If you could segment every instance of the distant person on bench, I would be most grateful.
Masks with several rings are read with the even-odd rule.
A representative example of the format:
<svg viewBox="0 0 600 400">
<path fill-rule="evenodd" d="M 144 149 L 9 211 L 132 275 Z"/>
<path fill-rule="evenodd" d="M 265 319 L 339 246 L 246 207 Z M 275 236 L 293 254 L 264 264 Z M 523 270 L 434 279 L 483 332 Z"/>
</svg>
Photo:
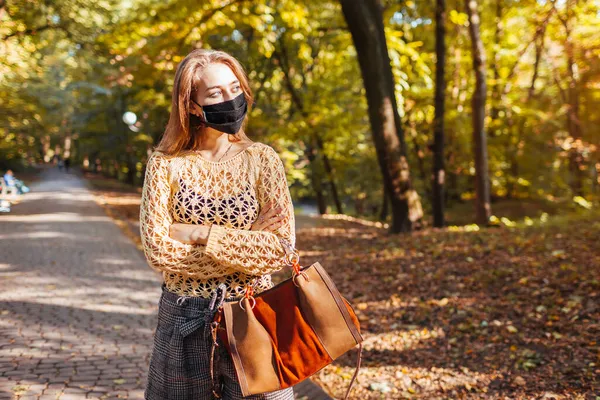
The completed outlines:
<svg viewBox="0 0 600 400">
<path fill-rule="evenodd" d="M 5 174 L 3 177 L 5 183 L 8 187 L 12 187 L 16 188 L 18 194 L 23 194 L 29 192 L 30 189 L 20 180 L 14 177 L 14 175 L 13 171 L 9 169 Z"/>
</svg>

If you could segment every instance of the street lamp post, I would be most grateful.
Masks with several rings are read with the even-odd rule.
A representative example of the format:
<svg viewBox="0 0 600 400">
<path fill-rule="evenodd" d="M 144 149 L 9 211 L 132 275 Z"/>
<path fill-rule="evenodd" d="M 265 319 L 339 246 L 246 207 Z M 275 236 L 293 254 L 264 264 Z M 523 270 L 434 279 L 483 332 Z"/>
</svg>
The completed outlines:
<svg viewBox="0 0 600 400">
<path fill-rule="evenodd" d="M 127 179 L 130 184 L 133 184 L 135 179 L 135 164 L 133 158 L 133 151 L 132 147 L 129 142 L 127 138 L 126 149 L 128 164 L 128 170 Z M 135 113 L 130 111 L 126 111 L 122 117 L 123 122 L 128 125 L 129 129 L 134 132 L 138 132 L 140 131 L 139 127 L 135 126 L 137 121 L 137 117 Z"/>
</svg>

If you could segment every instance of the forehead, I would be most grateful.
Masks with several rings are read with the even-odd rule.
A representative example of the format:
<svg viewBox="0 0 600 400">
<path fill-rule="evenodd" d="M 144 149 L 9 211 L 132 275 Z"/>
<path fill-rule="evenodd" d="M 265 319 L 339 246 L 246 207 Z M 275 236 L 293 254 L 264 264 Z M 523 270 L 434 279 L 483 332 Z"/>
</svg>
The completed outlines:
<svg viewBox="0 0 600 400">
<path fill-rule="evenodd" d="M 209 88 L 213 86 L 225 86 L 229 85 L 233 81 L 237 79 L 237 78 L 231 69 L 227 65 L 220 63 L 213 63 L 206 67 L 203 71 L 201 76 L 197 80 L 197 86 L 200 92 L 202 92 Z"/>
</svg>

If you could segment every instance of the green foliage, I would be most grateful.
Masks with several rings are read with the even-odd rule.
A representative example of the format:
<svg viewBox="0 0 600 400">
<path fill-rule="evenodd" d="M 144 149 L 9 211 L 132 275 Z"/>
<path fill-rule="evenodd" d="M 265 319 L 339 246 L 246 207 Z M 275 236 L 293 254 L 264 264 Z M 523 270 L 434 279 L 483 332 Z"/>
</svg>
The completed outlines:
<svg viewBox="0 0 600 400">
<path fill-rule="evenodd" d="M 362 78 L 352 41 L 337 1 L 243 1 L 69 0 L 47 1 L 9 1 L 0 15 L 0 113 L 0 162 L 4 164 L 50 160 L 55 151 L 64 154 L 66 137 L 71 140 L 70 154 L 78 162 L 99 163 L 107 173 L 140 183 L 148 151 L 159 140 L 167 123 L 175 68 L 189 51 L 200 46 L 228 51 L 243 62 L 257 100 L 247 132 L 253 139 L 276 145 L 285 160 L 295 198 L 315 198 L 313 182 L 319 182 L 330 208 L 333 204 L 325 158 L 329 160 L 346 213 L 355 213 L 355 205 L 361 204 L 363 216 L 377 216 L 383 203 L 382 180 L 370 133 Z M 569 149 L 577 145 L 584 158 L 584 204 L 595 207 L 599 187 L 595 164 L 600 162 L 597 151 L 600 121 L 598 88 L 600 45 L 600 22 L 597 3 L 558 5 L 531 1 L 504 4 L 500 14 L 501 33 L 496 33 L 495 2 L 483 2 L 481 27 L 487 55 L 488 78 L 487 121 L 491 181 L 494 200 L 509 197 L 536 203 L 572 203 Z M 431 181 L 435 75 L 435 29 L 432 3 L 383 2 L 385 31 L 395 83 L 396 98 L 409 150 L 408 156 L 414 184 L 428 209 Z M 462 2 L 450 3 L 447 15 L 446 110 L 446 187 L 450 206 L 472 199 L 474 166 L 472 154 L 470 103 L 473 83 L 468 24 Z M 581 141 L 573 141 L 566 126 L 572 95 L 578 99 Z M 129 130 L 120 119 L 125 110 L 137 113 L 139 133 Z M 572 43 L 574 72 L 570 72 L 565 48 Z M 305 153 L 307 146 L 317 147 L 315 162 L 309 163 Z M 536 43 L 542 50 L 539 65 L 535 65 Z M 530 92 L 533 74 L 537 77 Z"/>
</svg>

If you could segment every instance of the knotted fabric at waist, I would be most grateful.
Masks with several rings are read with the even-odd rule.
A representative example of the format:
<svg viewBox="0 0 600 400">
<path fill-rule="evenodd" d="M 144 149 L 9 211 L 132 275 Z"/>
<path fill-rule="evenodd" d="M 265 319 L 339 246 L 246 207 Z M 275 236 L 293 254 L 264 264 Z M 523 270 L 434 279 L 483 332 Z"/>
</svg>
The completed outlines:
<svg viewBox="0 0 600 400">
<path fill-rule="evenodd" d="M 174 329 L 178 329 L 183 338 L 211 323 L 215 313 L 224 301 L 237 301 L 240 297 L 225 297 L 227 288 L 225 284 L 220 284 L 214 291 L 211 298 L 207 298 L 191 296 L 181 296 L 166 289 L 166 285 L 162 283 L 161 308 L 159 314 L 159 319 L 174 324 Z"/>
</svg>

